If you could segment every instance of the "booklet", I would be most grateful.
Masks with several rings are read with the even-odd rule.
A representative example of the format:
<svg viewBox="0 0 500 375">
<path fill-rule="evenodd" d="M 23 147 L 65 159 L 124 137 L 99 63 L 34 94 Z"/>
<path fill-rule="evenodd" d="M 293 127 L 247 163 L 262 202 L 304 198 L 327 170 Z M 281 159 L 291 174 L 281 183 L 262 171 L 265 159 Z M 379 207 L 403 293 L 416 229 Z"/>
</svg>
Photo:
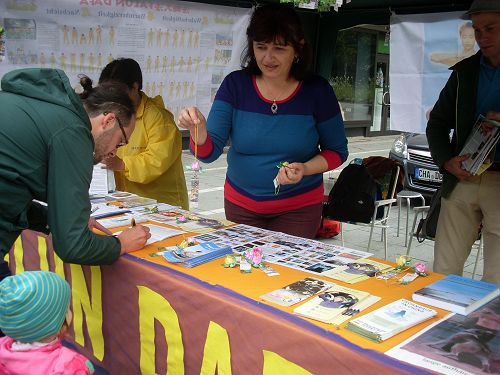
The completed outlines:
<svg viewBox="0 0 500 375">
<path fill-rule="evenodd" d="M 92 197 L 96 197 L 98 196 L 103 197 L 107 195 L 110 191 L 114 190 L 115 186 L 114 177 L 114 172 L 106 168 L 105 164 L 100 163 L 94 166 L 93 171 L 92 178 L 89 190 L 89 195 Z"/>
<path fill-rule="evenodd" d="M 206 242 L 184 248 L 176 247 L 172 247 L 171 250 L 164 251 L 161 255 L 169 262 L 179 264 L 190 268 L 224 256 L 232 253 L 231 247 L 227 246 L 219 246 L 211 242 Z"/>
<path fill-rule="evenodd" d="M 384 272 L 392 268 L 392 266 L 369 259 L 359 259 L 344 266 L 337 267 L 322 273 L 322 275 L 351 284 L 366 280 L 377 275 L 381 272 Z"/>
<path fill-rule="evenodd" d="M 370 296 L 368 292 L 352 289 L 338 285 L 335 286 L 322 293 L 294 309 L 294 313 L 302 316 L 327 323 L 334 324 L 335 320 L 339 315 L 343 314 L 349 309 L 354 309 L 358 303 Z"/>
<path fill-rule="evenodd" d="M 327 281 L 310 277 L 298 281 L 268 293 L 261 296 L 262 299 L 275 303 L 282 306 L 291 306 L 327 289 L 335 285 L 335 284 Z"/>
<path fill-rule="evenodd" d="M 381 342 L 409 328 L 433 317 L 438 313 L 435 310 L 422 306 L 405 299 L 400 299 L 364 315 L 354 319 L 347 323 L 346 328 L 351 331 L 364 337 L 376 342 Z"/>
<path fill-rule="evenodd" d="M 457 275 L 447 275 L 446 277 L 431 284 L 413 293 L 412 300 L 420 302 L 464 315 L 468 315 L 471 312 L 500 295 L 500 290 L 498 285 Z"/>
<path fill-rule="evenodd" d="M 460 154 L 461 155 L 469 154 L 470 158 L 462 162 L 462 167 L 474 175 L 482 173 L 492 162 L 489 158 L 490 154 L 495 147 L 500 137 L 500 122 L 493 120 L 487 120 L 483 115 L 479 115 L 469 136 Z M 483 122 L 494 126 L 491 130 L 487 131 L 483 130 Z"/>
</svg>

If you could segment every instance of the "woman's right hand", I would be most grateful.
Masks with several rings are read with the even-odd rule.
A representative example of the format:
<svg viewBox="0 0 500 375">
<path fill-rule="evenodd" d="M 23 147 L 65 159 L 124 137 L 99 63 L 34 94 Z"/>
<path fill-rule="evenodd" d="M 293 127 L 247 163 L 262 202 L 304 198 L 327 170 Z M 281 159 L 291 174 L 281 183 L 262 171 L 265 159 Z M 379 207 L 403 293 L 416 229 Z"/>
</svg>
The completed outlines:
<svg viewBox="0 0 500 375">
<path fill-rule="evenodd" d="M 190 135 L 191 139 L 195 141 L 197 145 L 203 145 L 206 141 L 207 137 L 206 120 L 204 116 L 197 107 L 187 107 L 181 110 L 178 120 L 178 124 L 180 128 L 186 129 L 190 131 Z"/>
<path fill-rule="evenodd" d="M 151 237 L 150 230 L 147 226 L 137 225 L 133 227 L 122 231 L 118 237 L 121 244 L 121 254 L 128 253 L 132 251 L 138 250 L 144 247 L 148 239 Z"/>
<path fill-rule="evenodd" d="M 182 109 L 179 116 L 178 120 L 178 124 L 181 128 L 186 129 L 190 131 L 194 131 L 194 130 L 197 125 L 199 129 L 206 127 L 206 120 L 202 113 L 201 113 L 197 107 L 187 107 Z"/>
</svg>

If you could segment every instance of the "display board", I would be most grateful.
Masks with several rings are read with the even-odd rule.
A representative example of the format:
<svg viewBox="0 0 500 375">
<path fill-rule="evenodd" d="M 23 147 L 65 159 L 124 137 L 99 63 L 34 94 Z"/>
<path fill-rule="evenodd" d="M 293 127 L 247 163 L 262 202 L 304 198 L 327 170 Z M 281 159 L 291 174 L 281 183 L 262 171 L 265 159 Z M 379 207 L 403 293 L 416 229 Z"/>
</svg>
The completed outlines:
<svg viewBox="0 0 500 375">
<path fill-rule="evenodd" d="M 86 74 L 96 82 L 103 67 L 112 60 L 121 57 L 128 57 L 137 60 L 143 72 L 143 91 L 150 96 L 162 95 L 167 108 L 177 117 L 179 110 L 186 106 L 196 105 L 207 115 L 216 92 L 223 78 L 230 72 L 240 67 L 241 53 L 246 41 L 245 33 L 251 9 L 211 5 L 179 1 L 83 0 L 8 0 L 0 2 L 0 25 L 3 29 L 0 39 L 0 76 L 13 69 L 30 67 L 57 68 L 65 71 L 73 85 L 78 82 L 78 74 Z"/>
</svg>

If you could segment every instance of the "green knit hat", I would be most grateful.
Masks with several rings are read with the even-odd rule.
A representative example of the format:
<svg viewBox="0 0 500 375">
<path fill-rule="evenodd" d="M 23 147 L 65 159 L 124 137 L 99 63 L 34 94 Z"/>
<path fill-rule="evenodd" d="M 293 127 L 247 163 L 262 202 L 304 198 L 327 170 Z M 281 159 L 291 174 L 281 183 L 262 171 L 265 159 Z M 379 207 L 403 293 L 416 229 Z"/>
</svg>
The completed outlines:
<svg viewBox="0 0 500 375">
<path fill-rule="evenodd" d="M 0 282 L 0 329 L 8 336 L 18 341 L 28 343 L 42 340 L 59 332 L 64 322 L 70 304 L 71 292 L 69 284 L 62 278 L 55 273 L 44 271 L 28 271 L 6 278 Z"/>
</svg>

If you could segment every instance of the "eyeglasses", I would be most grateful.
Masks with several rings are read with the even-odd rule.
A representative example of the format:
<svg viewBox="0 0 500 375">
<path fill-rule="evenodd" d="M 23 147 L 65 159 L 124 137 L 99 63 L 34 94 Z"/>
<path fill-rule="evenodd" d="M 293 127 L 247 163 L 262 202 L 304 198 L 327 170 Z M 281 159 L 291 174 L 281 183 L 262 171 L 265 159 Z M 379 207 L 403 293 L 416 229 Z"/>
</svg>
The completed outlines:
<svg viewBox="0 0 500 375">
<path fill-rule="evenodd" d="M 123 136 L 123 137 L 122 141 L 118 144 L 117 143 L 116 148 L 122 147 L 128 144 L 128 139 L 125 132 L 124 128 L 118 116 L 117 117 L 115 113 L 115 118 L 117 122 Z M 102 114 L 106 115 L 110 112 L 105 112 Z"/>
<path fill-rule="evenodd" d="M 118 148 L 124 146 L 128 144 L 128 141 L 124 128 L 121 123 L 120 119 L 115 115 L 115 117 L 118 123 L 118 125 L 122 133 L 124 141 L 123 139 L 116 147 Z"/>
</svg>

